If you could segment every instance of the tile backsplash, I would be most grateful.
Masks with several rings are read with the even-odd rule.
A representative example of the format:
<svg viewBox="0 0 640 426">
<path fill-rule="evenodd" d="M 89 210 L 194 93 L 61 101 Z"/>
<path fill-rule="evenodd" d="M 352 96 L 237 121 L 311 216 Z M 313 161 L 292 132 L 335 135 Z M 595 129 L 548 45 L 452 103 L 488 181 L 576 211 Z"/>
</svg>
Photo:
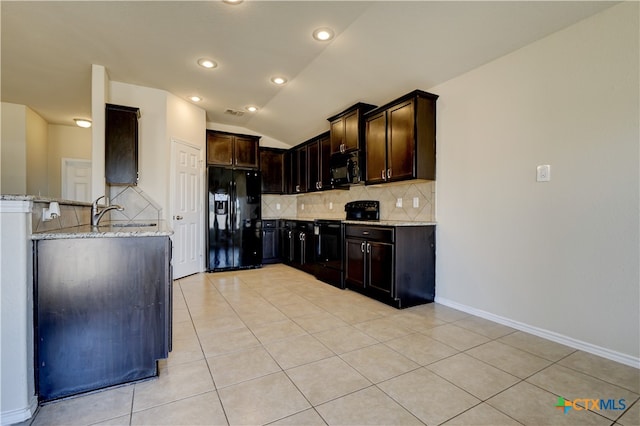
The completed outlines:
<svg viewBox="0 0 640 426">
<path fill-rule="evenodd" d="M 262 195 L 262 218 L 312 218 L 345 219 L 344 207 L 347 202 L 358 200 L 380 200 L 380 220 L 417 221 L 435 221 L 435 199 L 436 181 L 413 181 L 409 183 L 405 182 L 370 186 L 361 185 L 351 186 L 349 190 L 334 190 L 296 195 Z M 401 206 L 397 206 L 397 200 L 401 200 Z"/>
</svg>

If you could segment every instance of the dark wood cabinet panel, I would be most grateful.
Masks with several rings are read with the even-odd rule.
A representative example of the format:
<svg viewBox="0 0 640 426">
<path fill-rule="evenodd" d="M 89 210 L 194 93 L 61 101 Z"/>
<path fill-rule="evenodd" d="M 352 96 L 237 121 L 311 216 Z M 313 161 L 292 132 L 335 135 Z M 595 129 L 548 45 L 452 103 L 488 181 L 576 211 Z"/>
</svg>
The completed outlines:
<svg viewBox="0 0 640 426">
<path fill-rule="evenodd" d="M 169 237 L 156 237 L 63 239 L 36 241 L 34 248 L 34 295 L 37 393 L 41 402 L 154 376 L 157 374 L 157 360 L 168 357 L 171 346 L 171 289 L 172 281 L 171 258 L 171 242 Z"/>
<path fill-rule="evenodd" d="M 435 180 L 436 130 L 436 102 L 438 95 L 416 90 L 390 103 L 369 112 L 365 116 L 366 127 L 365 134 L 366 153 L 367 163 L 366 183 L 370 184 L 411 179 Z M 383 144 L 385 148 L 384 161 L 382 161 L 382 148 Z"/>
<path fill-rule="evenodd" d="M 384 182 L 386 179 L 386 112 L 382 112 L 368 118 L 366 122 L 366 139 L 367 143 L 366 152 L 366 182 L 371 184 Z"/>
<path fill-rule="evenodd" d="M 107 103 L 105 113 L 105 175 L 106 183 L 110 185 L 136 185 L 138 181 L 138 128 L 139 108 L 108 104 Z"/>
<path fill-rule="evenodd" d="M 259 168 L 258 159 L 258 154 L 259 144 L 257 139 L 253 137 L 236 136 L 235 139 L 234 148 L 235 166 L 239 167 L 254 168 Z"/>
<path fill-rule="evenodd" d="M 207 163 L 213 165 L 254 169 L 259 168 L 259 157 L 258 153 L 260 137 L 207 130 Z"/>
<path fill-rule="evenodd" d="M 226 166 L 233 166 L 233 144 L 234 136 L 229 134 L 220 133 L 207 131 L 207 160 L 208 164 Z"/>
<path fill-rule="evenodd" d="M 259 157 L 260 155 L 260 169 L 262 173 L 262 193 L 281 194 L 285 192 L 285 150 L 272 148 L 260 148 Z"/>
<path fill-rule="evenodd" d="M 308 166 L 307 155 L 307 145 L 296 148 L 294 151 L 294 156 L 292 164 L 293 193 L 302 193 L 307 192 L 308 187 L 307 164 Z"/>
<path fill-rule="evenodd" d="M 262 228 L 263 236 L 262 240 L 263 246 L 263 256 L 262 263 L 265 264 L 277 263 L 281 261 L 280 254 L 280 236 L 279 221 L 275 219 L 262 220 Z"/>
<path fill-rule="evenodd" d="M 434 301 L 435 295 L 435 237 L 434 226 L 416 226 L 398 227 L 366 226 L 346 224 L 345 229 L 345 286 L 398 308 L 402 308 Z"/>
<path fill-rule="evenodd" d="M 330 136 L 331 154 L 336 153 L 352 151 L 361 149 L 364 144 L 364 125 L 363 114 L 375 108 L 374 105 L 363 103 L 357 103 L 344 111 L 327 119 L 330 123 Z"/>
<path fill-rule="evenodd" d="M 388 178 L 390 180 L 408 179 L 414 176 L 414 167 L 415 141 L 413 121 L 414 113 L 414 102 L 410 101 L 388 110 L 388 139 L 387 150 Z"/>
<path fill-rule="evenodd" d="M 365 240 L 360 239 L 346 238 L 345 241 L 345 286 L 349 288 L 356 288 L 365 289 L 365 250 L 364 248 L 366 244 Z"/>
<path fill-rule="evenodd" d="M 307 191 L 311 192 L 327 189 L 331 189 L 330 162 L 330 157 L 331 143 L 328 131 L 304 143 L 307 147 Z"/>
</svg>

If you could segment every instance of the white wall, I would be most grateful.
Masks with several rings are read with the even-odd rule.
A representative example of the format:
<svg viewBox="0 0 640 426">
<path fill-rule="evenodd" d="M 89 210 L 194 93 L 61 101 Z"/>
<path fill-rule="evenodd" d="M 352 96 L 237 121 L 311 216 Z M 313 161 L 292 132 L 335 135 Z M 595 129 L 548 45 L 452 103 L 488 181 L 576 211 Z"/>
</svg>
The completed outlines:
<svg viewBox="0 0 640 426">
<path fill-rule="evenodd" d="M 0 168 L 0 194 L 26 194 L 27 189 L 26 166 L 26 107 L 21 105 L 2 102 L 1 107 Z"/>
<path fill-rule="evenodd" d="M 437 301 L 548 331 L 627 363 L 640 365 L 639 180 L 639 43 L 638 2 L 630 2 L 616 6 L 455 79 L 430 89 L 441 96 L 438 102 L 437 241 Z M 551 164 L 551 182 L 537 184 L 534 173 L 538 164 Z"/>
<path fill-rule="evenodd" d="M 25 194 L 41 195 L 46 196 L 50 195 L 48 180 L 48 164 L 47 160 L 48 154 L 48 145 L 47 122 L 27 106 L 26 111 L 26 161 L 25 165 L 26 171 L 26 179 L 27 185 Z"/>
<path fill-rule="evenodd" d="M 92 86 L 91 90 L 92 118 L 92 195 L 91 199 L 95 199 L 105 194 L 105 126 L 105 105 L 109 100 L 110 93 L 109 78 L 106 70 L 104 66 L 92 64 Z"/>
<path fill-rule="evenodd" d="M 58 125 L 48 124 L 48 168 L 49 196 L 53 198 L 61 198 L 62 174 L 62 158 L 72 158 L 77 159 L 92 160 L 92 130 L 75 126 Z"/>
</svg>

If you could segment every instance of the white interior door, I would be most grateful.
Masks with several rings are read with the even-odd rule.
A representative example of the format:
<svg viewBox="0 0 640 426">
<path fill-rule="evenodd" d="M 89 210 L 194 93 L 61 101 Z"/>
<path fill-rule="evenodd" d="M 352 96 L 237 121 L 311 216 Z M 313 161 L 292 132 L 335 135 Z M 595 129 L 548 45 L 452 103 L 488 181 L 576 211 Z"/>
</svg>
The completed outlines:
<svg viewBox="0 0 640 426">
<path fill-rule="evenodd" d="M 202 182 L 203 170 L 200 148 L 177 140 L 172 140 L 172 192 L 171 196 L 172 202 L 172 227 L 174 231 L 173 240 L 173 273 L 175 279 L 203 271 L 203 229 Z"/>
<path fill-rule="evenodd" d="M 92 182 L 91 177 L 92 164 L 90 160 L 75 159 L 69 158 L 62 158 L 62 182 L 61 195 L 62 199 L 86 202 L 91 202 L 91 186 Z"/>
</svg>

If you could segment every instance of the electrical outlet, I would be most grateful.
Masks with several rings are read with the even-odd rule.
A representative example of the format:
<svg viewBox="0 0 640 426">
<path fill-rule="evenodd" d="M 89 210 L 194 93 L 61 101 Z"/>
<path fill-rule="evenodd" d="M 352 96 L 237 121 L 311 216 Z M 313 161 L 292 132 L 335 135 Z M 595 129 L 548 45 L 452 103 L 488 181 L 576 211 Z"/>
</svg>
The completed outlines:
<svg viewBox="0 0 640 426">
<path fill-rule="evenodd" d="M 329 210 L 332 210 L 333 208 L 333 203 L 331 202 L 329 202 Z"/>
<path fill-rule="evenodd" d="M 276 210 L 280 210 L 281 208 L 281 207 L 280 203 L 276 203 Z"/>
<path fill-rule="evenodd" d="M 419 208 L 419 198 L 417 197 L 413 197 L 413 208 Z"/>
<path fill-rule="evenodd" d="M 546 182 L 550 181 L 550 165 L 538 165 L 536 171 L 536 180 L 539 182 Z"/>
<path fill-rule="evenodd" d="M 402 203 L 402 198 L 397 198 L 396 203 L 396 207 L 398 208 L 402 208 L 403 202 Z"/>
<path fill-rule="evenodd" d="M 305 206 L 303 202 L 301 205 L 301 210 L 304 210 Z"/>
</svg>

